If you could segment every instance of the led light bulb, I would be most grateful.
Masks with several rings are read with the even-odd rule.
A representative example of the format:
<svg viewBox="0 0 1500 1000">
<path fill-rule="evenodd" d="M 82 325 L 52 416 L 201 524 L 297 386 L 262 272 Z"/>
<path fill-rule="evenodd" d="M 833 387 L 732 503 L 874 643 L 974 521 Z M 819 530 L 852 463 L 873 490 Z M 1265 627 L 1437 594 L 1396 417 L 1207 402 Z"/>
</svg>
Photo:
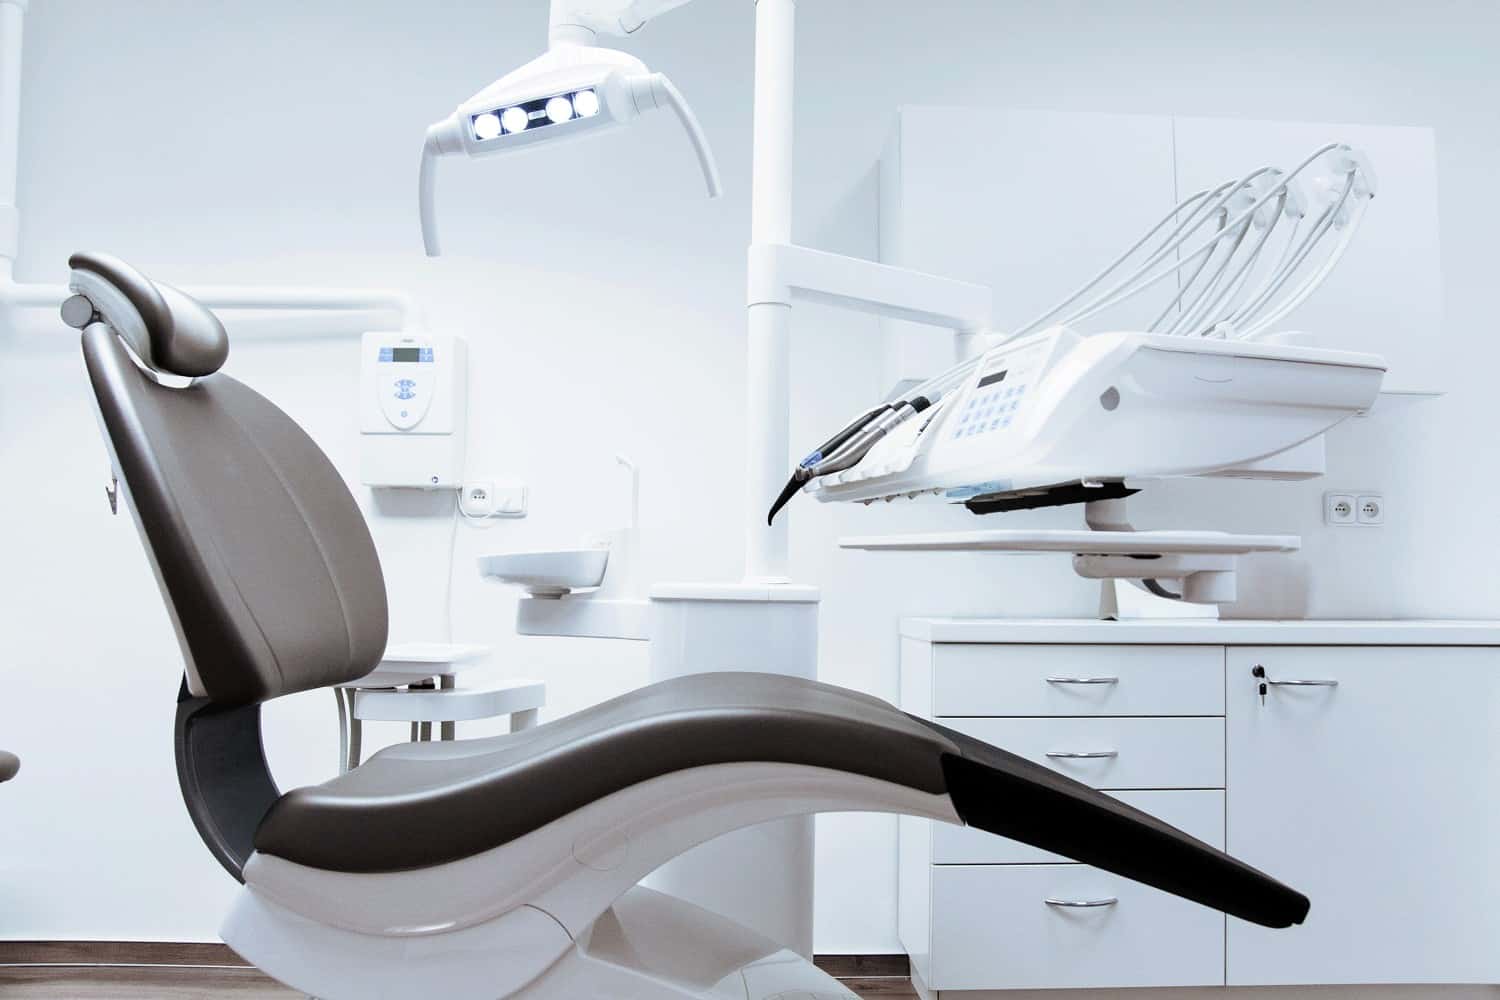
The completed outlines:
<svg viewBox="0 0 1500 1000">
<path fill-rule="evenodd" d="M 545 108 L 546 114 L 549 120 L 554 123 L 560 123 L 570 120 L 573 116 L 573 105 L 566 96 L 556 96 L 547 101 Z"/>
<path fill-rule="evenodd" d="M 511 107 L 504 110 L 500 116 L 500 121 L 506 131 L 510 133 L 517 133 L 525 130 L 529 123 L 528 116 L 525 110 L 519 107 Z"/>
<path fill-rule="evenodd" d="M 493 113 L 485 113 L 475 117 L 473 121 L 474 130 L 476 137 L 482 140 L 493 139 L 501 134 L 502 128 L 500 117 Z"/>
<path fill-rule="evenodd" d="M 596 115 L 600 109 L 600 103 L 597 93 L 593 90 L 583 90 L 574 95 L 572 101 L 575 113 L 582 118 L 587 118 Z"/>
</svg>

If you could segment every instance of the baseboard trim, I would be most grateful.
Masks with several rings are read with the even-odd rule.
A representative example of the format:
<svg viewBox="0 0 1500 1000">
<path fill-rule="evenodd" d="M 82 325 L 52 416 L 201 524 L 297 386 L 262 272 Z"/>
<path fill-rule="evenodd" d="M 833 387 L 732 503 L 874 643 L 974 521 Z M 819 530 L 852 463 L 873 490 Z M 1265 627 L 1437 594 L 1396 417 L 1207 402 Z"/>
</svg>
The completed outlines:
<svg viewBox="0 0 1500 1000">
<path fill-rule="evenodd" d="M 0 966 L 117 966 L 248 967 L 247 963 L 225 944 L 214 942 L 100 941 L 0 941 Z"/>
<path fill-rule="evenodd" d="M 0 941 L 0 966 L 130 966 L 231 968 L 249 965 L 225 944 L 209 942 L 105 941 Z M 840 979 L 907 978 L 910 972 L 909 958 L 903 954 L 831 954 L 814 956 L 815 963 L 828 974 Z"/>
<path fill-rule="evenodd" d="M 906 954 L 826 954 L 814 956 L 814 962 L 820 969 L 838 979 L 897 978 L 906 979 L 910 974 L 910 961 Z"/>
</svg>

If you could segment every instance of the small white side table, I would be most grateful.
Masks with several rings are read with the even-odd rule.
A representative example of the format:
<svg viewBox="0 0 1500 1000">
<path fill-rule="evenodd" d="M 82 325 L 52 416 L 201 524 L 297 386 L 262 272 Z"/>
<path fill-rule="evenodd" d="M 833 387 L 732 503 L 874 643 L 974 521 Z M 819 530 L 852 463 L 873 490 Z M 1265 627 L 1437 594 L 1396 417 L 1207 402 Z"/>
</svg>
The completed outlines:
<svg viewBox="0 0 1500 1000">
<path fill-rule="evenodd" d="M 362 748 L 362 725 L 364 721 L 410 722 L 412 742 L 431 740 L 433 723 L 439 723 L 441 741 L 455 740 L 457 722 L 509 715 L 512 733 L 534 727 L 545 698 L 545 683 L 527 679 L 502 679 L 459 686 L 458 675 L 479 666 L 487 656 L 490 648 L 479 645 L 442 643 L 392 644 L 375 670 L 359 680 L 335 687 L 340 729 L 339 772 L 344 773 L 360 764 Z"/>
</svg>

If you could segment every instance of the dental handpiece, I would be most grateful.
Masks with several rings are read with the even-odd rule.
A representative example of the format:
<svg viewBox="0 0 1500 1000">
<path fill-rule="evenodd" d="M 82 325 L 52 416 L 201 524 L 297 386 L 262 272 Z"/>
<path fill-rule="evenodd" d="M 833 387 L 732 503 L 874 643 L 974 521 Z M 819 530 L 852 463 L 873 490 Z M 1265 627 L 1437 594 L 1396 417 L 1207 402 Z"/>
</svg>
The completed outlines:
<svg viewBox="0 0 1500 1000">
<path fill-rule="evenodd" d="M 811 467 L 811 476 L 816 477 L 847 469 L 861 461 L 874 445 L 899 425 L 928 409 L 932 403 L 924 396 L 919 396 L 898 404 L 891 411 L 879 416 L 824 459 Z"/>
<path fill-rule="evenodd" d="M 803 458 L 770 509 L 767 520 L 769 526 L 776 515 L 812 476 L 811 468 L 843 445 L 873 420 L 892 409 L 892 403 L 883 403 L 859 415 L 834 435 Z"/>
</svg>

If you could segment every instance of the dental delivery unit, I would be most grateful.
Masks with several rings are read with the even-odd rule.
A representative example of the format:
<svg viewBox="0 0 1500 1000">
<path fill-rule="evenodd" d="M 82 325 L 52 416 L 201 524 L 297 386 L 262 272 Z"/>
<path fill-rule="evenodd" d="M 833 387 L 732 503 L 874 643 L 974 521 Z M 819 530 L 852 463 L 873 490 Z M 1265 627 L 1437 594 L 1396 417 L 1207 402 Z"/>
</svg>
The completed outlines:
<svg viewBox="0 0 1500 1000">
<path fill-rule="evenodd" d="M 1347 146 L 1331 143 L 1287 171 L 1268 166 L 1186 198 L 1112 263 L 1057 305 L 975 356 L 861 414 L 801 460 L 769 513 L 770 520 L 801 490 L 822 501 L 937 500 L 987 514 L 1083 502 L 1090 531 L 980 531 L 945 535 L 850 538 L 840 543 L 849 548 L 903 550 L 1071 551 L 1082 576 L 1129 579 L 1157 597 L 1213 604 L 1234 600 L 1233 557 L 1252 551 L 1292 551 L 1299 541 L 1290 536 L 1233 536 L 1215 532 L 1129 532 L 1121 502 L 1151 480 L 1183 476 L 1302 478 L 1322 471 L 1297 460 L 1296 449 L 1376 402 L 1386 367 L 1378 356 L 1312 347 L 1276 325 L 1322 284 L 1349 246 L 1377 186 L 1367 157 Z M 1146 330 L 1084 333 L 1079 325 L 1171 279 L 1178 288 Z M 1315 170 L 1310 197 L 1298 181 Z M 1175 578 L 1183 583 L 1174 594 L 1161 581 Z M 1119 608 L 1106 599 L 1104 615 L 1112 618 Z M 1309 263 L 1324 243 L 1323 260 Z"/>
</svg>

